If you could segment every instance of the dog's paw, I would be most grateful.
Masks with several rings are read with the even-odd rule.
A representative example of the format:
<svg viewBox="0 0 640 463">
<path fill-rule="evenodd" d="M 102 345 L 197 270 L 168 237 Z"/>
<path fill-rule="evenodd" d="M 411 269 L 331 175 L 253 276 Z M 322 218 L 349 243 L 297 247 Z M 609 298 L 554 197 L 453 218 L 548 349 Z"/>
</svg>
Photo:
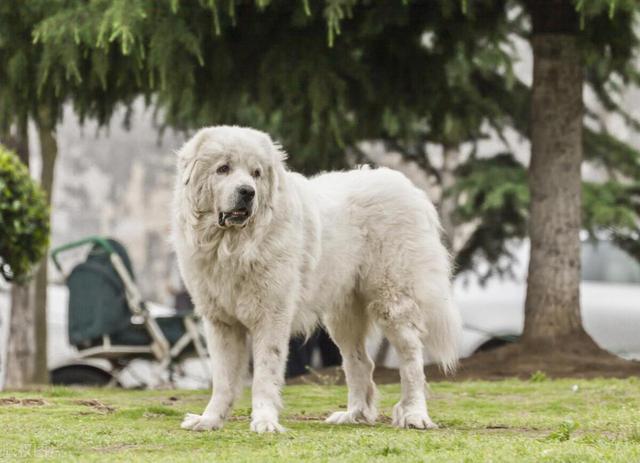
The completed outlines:
<svg viewBox="0 0 640 463">
<path fill-rule="evenodd" d="M 285 428 L 280 425 L 277 421 L 268 419 L 256 419 L 251 422 L 250 427 L 251 431 L 262 434 L 263 433 L 281 433 L 285 432 Z"/>
<path fill-rule="evenodd" d="M 426 411 L 418 410 L 404 409 L 400 403 L 397 403 L 393 409 L 393 418 L 392 422 L 394 426 L 402 428 L 427 430 L 428 429 L 437 429 L 438 425 L 433 422 Z"/>
<path fill-rule="evenodd" d="M 371 412 L 367 413 L 363 411 L 359 410 L 353 410 L 351 411 L 340 411 L 332 413 L 325 421 L 326 423 L 331 424 L 374 424 L 376 417 L 376 412 Z"/>
<path fill-rule="evenodd" d="M 183 420 L 181 424 L 182 429 L 197 431 L 217 430 L 223 428 L 224 422 L 220 418 L 216 417 L 212 417 L 203 415 L 199 415 L 188 413 Z"/>
<path fill-rule="evenodd" d="M 403 415 L 405 416 L 395 425 L 402 428 L 427 430 L 428 429 L 437 429 L 438 425 L 431 420 L 428 414 L 422 413 L 411 413 Z"/>
</svg>

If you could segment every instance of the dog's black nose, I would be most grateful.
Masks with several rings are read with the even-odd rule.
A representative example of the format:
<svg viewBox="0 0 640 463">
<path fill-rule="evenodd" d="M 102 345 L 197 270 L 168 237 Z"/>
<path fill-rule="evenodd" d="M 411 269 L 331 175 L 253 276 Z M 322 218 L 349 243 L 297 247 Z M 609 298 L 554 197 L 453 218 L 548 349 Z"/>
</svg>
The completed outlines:
<svg viewBox="0 0 640 463">
<path fill-rule="evenodd" d="M 254 198 L 255 194 L 255 189 L 252 187 L 248 185 L 243 185 L 239 187 L 238 188 L 238 193 L 241 199 L 242 199 L 246 201 L 250 201 Z"/>
</svg>

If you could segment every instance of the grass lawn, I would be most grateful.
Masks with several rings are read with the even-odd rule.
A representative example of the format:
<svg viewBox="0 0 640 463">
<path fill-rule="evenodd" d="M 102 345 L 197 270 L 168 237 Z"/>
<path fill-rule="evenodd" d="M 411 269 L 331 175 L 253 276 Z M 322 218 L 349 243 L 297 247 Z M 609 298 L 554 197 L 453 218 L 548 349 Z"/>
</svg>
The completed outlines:
<svg viewBox="0 0 640 463">
<path fill-rule="evenodd" d="M 137 391 L 55 388 L 38 391 L 0 394 L 0 460 L 92 461 L 97 460 L 140 461 L 248 461 L 252 462 L 323 461 L 367 462 L 372 461 L 433 461 L 442 462 L 465 461 L 580 461 L 640 462 L 640 380 L 549 380 L 537 375 L 530 381 L 435 383 L 431 385 L 430 415 L 442 428 L 430 431 L 398 430 L 390 426 L 390 410 L 399 393 L 399 385 L 380 386 L 381 418 L 376 426 L 329 426 L 321 421 L 329 412 L 346 407 L 346 389 L 341 386 L 287 386 L 284 393 L 285 405 L 282 422 L 289 432 L 279 435 L 257 435 L 249 431 L 249 408 L 248 391 L 236 408 L 234 416 L 223 430 L 197 433 L 181 430 L 179 424 L 186 411 L 200 413 L 207 401 L 207 393 L 202 391 Z"/>
</svg>

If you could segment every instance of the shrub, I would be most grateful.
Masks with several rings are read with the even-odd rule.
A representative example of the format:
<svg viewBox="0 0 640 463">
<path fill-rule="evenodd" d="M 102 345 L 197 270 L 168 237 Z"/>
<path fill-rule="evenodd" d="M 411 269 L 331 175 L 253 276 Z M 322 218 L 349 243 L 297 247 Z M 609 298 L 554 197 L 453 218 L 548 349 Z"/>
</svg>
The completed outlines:
<svg viewBox="0 0 640 463">
<path fill-rule="evenodd" d="M 30 275 L 33 265 L 42 258 L 48 246 L 49 236 L 49 211 L 45 194 L 30 176 L 28 169 L 19 159 L 16 155 L 0 145 L 0 273 L 5 280 L 21 283 L 27 280 Z"/>
</svg>

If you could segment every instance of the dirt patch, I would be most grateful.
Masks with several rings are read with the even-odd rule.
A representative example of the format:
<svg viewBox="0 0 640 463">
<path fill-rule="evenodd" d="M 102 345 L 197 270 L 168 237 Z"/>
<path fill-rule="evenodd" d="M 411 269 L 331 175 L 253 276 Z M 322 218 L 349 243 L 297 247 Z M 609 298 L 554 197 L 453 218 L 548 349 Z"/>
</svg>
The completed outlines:
<svg viewBox="0 0 640 463">
<path fill-rule="evenodd" d="M 0 405 L 17 405 L 21 403 L 22 402 L 18 399 L 14 397 L 9 397 L 7 398 L 1 398 L 0 401 Z"/>
<path fill-rule="evenodd" d="M 165 400 L 161 402 L 164 405 L 172 406 L 173 405 L 178 401 L 180 400 L 179 397 L 175 396 L 170 396 Z"/>
<path fill-rule="evenodd" d="M 83 405 L 91 408 L 99 413 L 106 414 L 114 412 L 116 410 L 115 407 L 110 406 L 103 403 L 96 399 L 81 399 L 74 402 L 79 405 Z"/>
<path fill-rule="evenodd" d="M 461 431 L 475 433 L 502 434 L 517 434 L 520 436 L 524 436 L 536 438 L 542 438 L 548 435 L 552 431 L 543 429 L 522 427 L 494 426 L 490 426 L 483 427 L 441 427 L 445 430 L 450 429 L 454 429 L 457 431 Z"/>
<path fill-rule="evenodd" d="M 296 415 L 285 416 L 284 419 L 287 420 L 303 422 L 322 422 L 329 416 L 328 414 L 320 415 L 294 414 Z"/>
<path fill-rule="evenodd" d="M 625 360 L 599 349 L 585 348 L 579 344 L 567 344 L 558 349 L 548 349 L 540 348 L 534 352 L 518 344 L 511 344 L 488 351 L 481 352 L 460 361 L 456 374 L 447 376 L 435 365 L 427 366 L 425 370 L 427 381 L 500 380 L 510 378 L 528 379 L 538 371 L 543 372 L 548 378 L 624 378 L 640 376 L 640 362 Z M 345 384 L 344 374 L 339 366 L 317 370 L 306 375 L 290 379 L 287 384 Z M 374 369 L 374 381 L 378 384 L 398 383 L 400 379 L 399 370 L 380 367 Z"/>
<path fill-rule="evenodd" d="M 43 399 L 39 398 L 29 398 L 19 399 L 15 397 L 8 397 L 4 398 L 0 398 L 0 406 L 18 405 L 21 406 L 42 406 L 47 404 Z"/>
<path fill-rule="evenodd" d="M 287 380 L 287 384 L 296 385 L 305 384 L 330 385 L 341 385 L 345 384 L 345 380 L 344 373 L 341 367 L 330 367 L 314 370 L 310 373 Z M 400 379 L 398 370 L 381 367 L 376 367 L 374 374 L 374 381 L 378 384 L 386 384 L 397 383 Z"/>
<path fill-rule="evenodd" d="M 234 421 L 241 422 L 250 421 L 250 416 L 246 415 L 232 415 L 227 418 L 227 421 Z"/>
<path fill-rule="evenodd" d="M 567 343 L 558 349 L 540 348 L 536 351 L 532 351 L 521 344 L 513 344 L 482 352 L 461 361 L 458 371 L 451 380 L 483 379 L 492 380 L 497 380 L 513 377 L 528 379 L 534 374 L 539 371 L 551 378 L 623 378 L 640 376 L 640 362 L 625 360 L 609 353 L 596 348 L 586 347 L 579 343 Z M 427 377 L 434 381 L 448 379 L 436 367 L 427 367 Z"/>
</svg>

